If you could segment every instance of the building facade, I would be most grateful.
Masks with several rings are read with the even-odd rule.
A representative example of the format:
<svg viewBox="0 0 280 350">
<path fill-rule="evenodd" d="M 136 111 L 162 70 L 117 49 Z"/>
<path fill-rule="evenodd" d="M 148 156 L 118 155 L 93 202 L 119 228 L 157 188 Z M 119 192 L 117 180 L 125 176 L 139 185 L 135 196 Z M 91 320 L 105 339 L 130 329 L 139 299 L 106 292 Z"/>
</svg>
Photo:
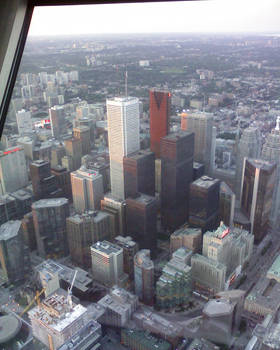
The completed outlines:
<svg viewBox="0 0 280 350">
<path fill-rule="evenodd" d="M 251 233 L 253 233 L 257 242 L 259 242 L 265 235 L 269 226 L 270 217 L 272 206 L 273 195 L 276 179 L 276 164 L 266 161 L 254 159 L 249 159 L 245 158 L 244 163 L 242 179 L 241 198 L 241 208 L 251 222 Z"/>
<path fill-rule="evenodd" d="M 78 213 L 82 213 L 89 210 L 96 210 L 100 209 L 101 205 L 101 198 L 102 200 L 104 195 L 103 190 L 103 180 L 101 175 L 95 171 L 93 171 L 82 166 L 79 170 L 71 173 L 71 182 L 72 188 L 73 202 L 75 209 Z"/>
<path fill-rule="evenodd" d="M 169 135 L 161 139 L 161 204 L 162 226 L 166 229 L 173 231 L 185 223 L 188 218 L 189 206 L 189 188 L 193 175 L 193 161 L 194 139 L 194 133 L 180 131 Z"/>
<path fill-rule="evenodd" d="M 9 221 L 5 223 L 0 226 L 0 258 L 1 268 L 4 274 L 4 276 L 10 283 L 14 283 L 20 281 L 24 279 L 25 271 L 25 253 L 24 246 L 23 233 L 21 225 L 21 221 L 17 220 L 13 221 Z"/>
<path fill-rule="evenodd" d="M 198 113 L 189 113 L 186 118 L 184 125 L 185 128 L 183 129 L 194 133 L 195 137 L 194 148 L 194 160 L 205 165 L 205 170 L 207 175 L 212 170 L 213 162 L 212 156 L 213 152 L 212 150 L 213 146 L 213 115 L 210 113 L 204 113 L 206 112 L 201 113 L 197 112 Z"/>
<path fill-rule="evenodd" d="M 203 233 L 204 232 L 210 229 L 214 229 L 217 225 L 219 205 L 219 197 L 220 181 L 207 176 L 203 176 L 190 184 L 190 199 L 189 220 L 189 224 L 195 227 L 200 227 Z"/>
<path fill-rule="evenodd" d="M 37 246 L 40 257 L 59 257 L 68 255 L 69 251 L 66 230 L 66 219 L 69 215 L 69 204 L 67 198 L 56 198 L 54 199 L 43 199 L 33 203 L 32 206 L 32 212 L 36 236 Z"/>
<path fill-rule="evenodd" d="M 155 89 L 151 89 L 150 92 L 150 145 L 151 151 L 155 153 L 156 158 L 160 158 L 160 142 L 161 138 L 166 136 L 169 132 L 169 128 L 171 109 L 171 93 L 167 91 L 163 91 Z"/>
<path fill-rule="evenodd" d="M 261 137 L 259 129 L 253 127 L 249 127 L 243 131 L 243 133 L 239 141 L 238 148 L 236 164 L 236 187 L 235 191 L 237 199 L 240 199 L 241 191 L 242 179 L 242 175 L 244 163 L 244 158 L 251 158 L 258 159 L 260 155 L 261 149 Z"/>
<path fill-rule="evenodd" d="M 124 174 L 125 198 L 133 196 L 138 192 L 140 192 L 151 196 L 155 196 L 155 158 L 154 153 L 147 150 L 141 150 L 140 151 L 127 155 L 123 160 Z"/>
<path fill-rule="evenodd" d="M 139 102 L 137 98 L 130 97 L 116 98 L 108 100 L 107 101 L 108 138 L 110 159 L 110 166 L 111 188 L 112 195 L 117 199 L 125 199 L 124 178 L 123 157 L 127 156 L 127 155 L 137 151 L 140 149 L 139 127 Z"/>
<path fill-rule="evenodd" d="M 150 251 L 147 249 L 142 249 L 135 254 L 134 261 L 134 273 L 135 289 L 135 293 L 139 298 L 142 301 L 146 304 L 153 305 L 154 299 L 154 264 L 150 257 Z"/>
<path fill-rule="evenodd" d="M 134 198 L 126 198 L 126 227 L 127 231 L 132 237 L 139 245 L 140 249 L 151 249 L 152 254 L 154 255 L 156 251 L 157 245 L 157 218 L 158 202 L 155 197 L 150 196 L 142 194 L 138 194 L 138 196 Z"/>
<path fill-rule="evenodd" d="M 274 228 L 279 230 L 280 224 L 278 219 L 280 214 L 280 117 L 277 117 L 277 123 L 275 129 L 272 129 L 271 133 L 267 137 L 267 139 L 263 147 L 261 155 L 262 159 L 272 162 L 275 162 L 277 166 L 276 173 L 276 180 L 273 193 L 271 213 L 270 219 L 273 227 Z"/>
<path fill-rule="evenodd" d="M 96 211 L 94 212 L 90 211 L 82 214 L 76 214 L 67 218 L 66 222 L 67 226 L 67 236 L 69 247 L 70 256 L 72 261 L 83 268 L 87 268 L 91 267 L 91 255 L 90 246 L 94 243 L 98 241 L 111 240 L 113 236 L 113 228 L 111 215 L 103 211 Z"/>
<path fill-rule="evenodd" d="M 93 279 L 94 279 L 106 285 L 111 286 L 120 284 L 120 280 L 123 276 L 123 249 L 118 246 L 107 241 L 98 241 L 91 246 L 92 269 Z"/>
<path fill-rule="evenodd" d="M 9 148 L 4 151 L 0 151 L 0 196 L 10 192 L 14 192 L 28 185 L 28 176 L 25 157 L 24 150 L 22 147 L 17 147 L 13 148 Z"/>
</svg>

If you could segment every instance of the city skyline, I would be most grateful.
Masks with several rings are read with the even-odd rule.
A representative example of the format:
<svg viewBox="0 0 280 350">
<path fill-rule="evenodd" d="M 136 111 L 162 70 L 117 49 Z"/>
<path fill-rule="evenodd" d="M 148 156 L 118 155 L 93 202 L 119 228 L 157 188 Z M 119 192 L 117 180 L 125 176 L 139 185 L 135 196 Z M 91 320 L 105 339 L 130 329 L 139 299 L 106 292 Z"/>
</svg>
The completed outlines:
<svg viewBox="0 0 280 350">
<path fill-rule="evenodd" d="M 198 33 L 209 32 L 213 33 L 248 32 L 271 32 L 280 33 L 280 28 L 278 14 L 280 10 L 280 4 L 277 0 L 257 1 L 250 0 L 244 1 L 240 0 L 232 1 L 212 0 L 214 1 L 197 1 L 146 3 L 85 5 L 45 7 L 35 7 L 29 34 L 30 36 L 55 35 L 130 33 Z M 49 25 L 49 18 L 52 18 L 52 26 Z"/>
</svg>

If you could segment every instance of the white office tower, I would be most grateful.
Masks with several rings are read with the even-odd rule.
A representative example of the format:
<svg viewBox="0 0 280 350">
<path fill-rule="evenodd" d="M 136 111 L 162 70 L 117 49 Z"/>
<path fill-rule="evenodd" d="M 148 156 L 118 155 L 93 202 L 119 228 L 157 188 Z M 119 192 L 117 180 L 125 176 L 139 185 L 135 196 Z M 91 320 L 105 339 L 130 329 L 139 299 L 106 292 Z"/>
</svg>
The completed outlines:
<svg viewBox="0 0 280 350">
<path fill-rule="evenodd" d="M 97 172 L 93 170 L 88 169 L 83 166 L 79 169 L 71 173 L 71 181 L 73 198 L 73 202 L 76 212 L 81 213 L 90 210 L 96 210 L 100 209 L 101 201 L 104 195 L 103 188 L 103 179 L 102 175 Z"/>
<path fill-rule="evenodd" d="M 32 123 L 31 114 L 29 111 L 25 111 L 24 108 L 16 113 L 16 117 L 18 130 L 19 135 L 23 135 L 32 133 Z"/>
<path fill-rule="evenodd" d="M 57 139 L 60 139 L 62 135 L 66 133 L 67 131 L 66 124 L 64 107 L 63 106 L 55 105 L 49 109 L 49 116 L 51 124 L 51 128 L 52 136 Z"/>
<path fill-rule="evenodd" d="M 92 270 L 93 279 L 98 281 L 108 286 L 112 286 L 119 283 L 124 274 L 123 269 L 123 249 L 118 246 L 107 241 L 99 241 L 91 246 Z"/>
<path fill-rule="evenodd" d="M 204 112 L 198 112 L 194 113 L 188 114 L 186 121 L 186 125 L 183 129 L 195 133 L 194 161 L 204 164 L 205 166 L 206 173 L 209 173 L 212 169 L 213 159 L 213 152 L 214 154 L 213 146 L 214 148 L 213 139 L 213 114 Z"/>
<path fill-rule="evenodd" d="M 260 155 L 261 145 L 261 135 L 259 129 L 255 127 L 250 127 L 244 130 L 239 142 L 238 147 L 237 157 L 236 164 L 236 191 L 235 191 L 237 199 L 240 199 L 241 190 L 242 174 L 244 162 L 244 158 L 258 159 Z"/>
<path fill-rule="evenodd" d="M 276 178 L 273 195 L 272 199 L 271 218 L 270 216 L 272 227 L 279 230 L 280 226 L 280 222 L 279 218 L 280 214 L 280 117 L 277 117 L 276 127 L 271 132 L 267 137 L 265 144 L 263 146 L 261 157 L 263 159 L 271 162 L 275 162 L 277 166 L 276 171 Z"/>
<path fill-rule="evenodd" d="M 132 97 L 121 97 L 119 98 L 115 97 L 115 98 L 107 100 L 108 138 L 109 145 L 110 163 L 111 189 L 113 197 L 120 199 L 125 199 L 124 186 L 123 161 L 123 157 L 140 149 L 139 126 L 139 99 Z"/>
<path fill-rule="evenodd" d="M 28 177 L 25 156 L 24 151 L 22 147 L 17 147 L 13 148 L 9 148 L 4 151 L 0 151 L 0 195 L 10 192 L 14 192 L 28 185 Z"/>
</svg>

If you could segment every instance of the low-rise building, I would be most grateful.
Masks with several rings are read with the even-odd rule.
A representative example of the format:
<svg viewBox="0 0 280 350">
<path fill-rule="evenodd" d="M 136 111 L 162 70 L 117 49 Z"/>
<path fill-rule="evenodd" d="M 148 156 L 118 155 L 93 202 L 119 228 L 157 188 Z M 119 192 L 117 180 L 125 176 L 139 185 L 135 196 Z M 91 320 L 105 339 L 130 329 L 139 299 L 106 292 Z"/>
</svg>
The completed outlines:
<svg viewBox="0 0 280 350">
<path fill-rule="evenodd" d="M 218 262 L 214 260 L 198 254 L 194 254 L 191 259 L 192 277 L 194 288 L 202 291 L 207 294 L 213 294 L 218 292 L 224 290 L 225 286 L 226 274 L 226 265 Z"/>
<path fill-rule="evenodd" d="M 172 258 L 166 265 L 163 269 L 162 274 L 157 282 L 156 287 L 156 303 L 159 308 L 169 308 L 184 304 L 188 301 L 191 294 L 192 287 L 191 278 L 191 267 L 188 265 L 190 261 L 191 256 L 191 252 L 185 248 L 180 248 L 173 253 Z"/>
<path fill-rule="evenodd" d="M 54 293 L 43 300 L 40 305 L 35 307 L 28 312 L 32 327 L 33 335 L 45 345 L 54 349 L 55 350 L 59 348 L 85 325 L 87 321 L 87 309 L 80 304 L 77 304 L 69 301 L 66 295 L 58 293 Z"/>
<path fill-rule="evenodd" d="M 200 252 L 202 243 L 202 233 L 200 228 L 194 228 L 190 227 L 186 224 L 174 232 L 170 237 L 170 252 L 171 254 L 181 247 L 184 247 L 190 249 L 195 253 L 196 253 Z"/>
<path fill-rule="evenodd" d="M 280 284 L 274 279 L 270 279 L 266 277 L 258 280 L 257 284 L 254 287 L 247 297 L 246 296 L 244 307 L 246 311 L 254 315 L 258 318 L 263 318 L 269 314 L 274 314 L 279 310 L 280 306 Z"/>
<path fill-rule="evenodd" d="M 104 313 L 99 320 L 103 324 L 118 327 L 124 327 L 131 318 L 133 313 L 138 307 L 138 297 L 127 291 L 121 288 L 113 288 L 107 295 L 98 301 L 98 305 L 104 308 L 105 312 Z"/>
<path fill-rule="evenodd" d="M 146 331 L 145 332 L 143 331 L 131 329 L 122 329 L 121 334 L 121 343 L 127 347 L 132 350 L 171 350 L 172 348 L 171 344 L 166 341 L 162 339 L 160 339 L 154 336 L 150 333 Z"/>
</svg>

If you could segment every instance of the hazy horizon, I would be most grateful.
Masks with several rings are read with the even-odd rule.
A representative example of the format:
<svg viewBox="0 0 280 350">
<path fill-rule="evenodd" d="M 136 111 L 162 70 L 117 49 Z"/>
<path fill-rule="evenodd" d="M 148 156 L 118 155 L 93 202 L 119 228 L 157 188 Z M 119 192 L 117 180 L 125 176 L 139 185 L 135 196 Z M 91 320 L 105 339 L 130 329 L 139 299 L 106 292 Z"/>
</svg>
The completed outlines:
<svg viewBox="0 0 280 350">
<path fill-rule="evenodd" d="M 279 19 L 280 5 L 280 0 L 212 0 L 208 1 L 163 2 L 151 3 L 109 4 L 35 7 L 29 34 L 32 38 L 36 36 L 71 35 L 142 34 L 178 33 L 185 34 L 197 33 L 226 34 L 249 34 L 272 33 L 280 33 L 280 23 Z"/>
</svg>

